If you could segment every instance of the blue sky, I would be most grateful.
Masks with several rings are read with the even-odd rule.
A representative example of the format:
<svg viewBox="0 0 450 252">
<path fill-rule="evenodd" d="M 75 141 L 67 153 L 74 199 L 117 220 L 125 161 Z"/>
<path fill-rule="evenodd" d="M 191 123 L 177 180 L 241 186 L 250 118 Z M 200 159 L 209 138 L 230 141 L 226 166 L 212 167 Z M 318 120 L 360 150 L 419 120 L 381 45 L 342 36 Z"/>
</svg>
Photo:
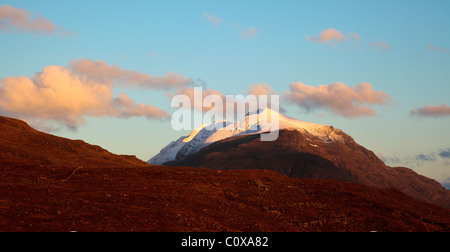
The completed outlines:
<svg viewBox="0 0 450 252">
<path fill-rule="evenodd" d="M 376 110 L 376 115 L 349 118 L 333 111 L 332 103 L 323 104 L 308 112 L 297 103 L 282 103 L 287 115 L 302 120 L 335 126 L 354 137 L 356 141 L 381 156 L 391 165 L 406 166 L 443 183 L 450 182 L 450 159 L 443 155 L 450 147 L 450 117 L 445 110 L 439 114 L 422 113 L 412 116 L 411 111 L 430 106 L 450 105 L 450 2 L 446 0 L 418 1 L 277 1 L 260 0 L 236 1 L 124 1 L 114 0 L 108 1 L 0 0 L 0 6 L 9 5 L 29 12 L 34 20 L 41 16 L 59 28 L 50 32 L 15 27 L 15 32 L 0 30 L 0 87 L 6 83 L 5 78 L 23 76 L 31 79 L 49 66 L 68 67 L 69 62 L 84 59 L 104 62 L 110 66 L 117 65 L 123 70 L 135 71 L 151 76 L 164 76 L 169 72 L 178 74 L 199 83 L 204 82 L 207 88 L 226 94 L 241 94 L 252 85 L 265 83 L 281 95 L 290 90 L 290 84 L 300 82 L 313 87 L 341 82 L 351 88 L 363 82 L 370 83 L 373 89 L 389 95 L 393 101 L 386 105 L 370 104 L 366 106 Z M 74 139 L 82 139 L 90 143 L 100 145 L 117 154 L 133 154 L 146 161 L 158 152 L 163 146 L 187 133 L 172 131 L 169 121 L 139 117 L 98 116 L 84 115 L 86 122 L 71 130 L 61 126 L 53 134 Z M 175 91 L 133 88 L 123 85 L 113 87 L 114 97 L 125 92 L 134 102 L 154 106 L 171 114 L 170 101 L 166 93 Z M 341 34 L 345 39 L 320 40 L 321 33 L 332 29 Z M 0 104 L 0 114 L 25 118 L 24 114 Z M 208 17 L 215 18 L 217 23 L 210 21 Z"/>
</svg>

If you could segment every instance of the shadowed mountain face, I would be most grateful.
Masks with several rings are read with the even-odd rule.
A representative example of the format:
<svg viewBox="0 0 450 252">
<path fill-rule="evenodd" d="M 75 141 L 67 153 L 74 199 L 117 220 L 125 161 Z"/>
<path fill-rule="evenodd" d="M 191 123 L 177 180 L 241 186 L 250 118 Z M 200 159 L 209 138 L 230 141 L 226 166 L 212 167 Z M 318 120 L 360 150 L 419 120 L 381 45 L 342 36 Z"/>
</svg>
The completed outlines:
<svg viewBox="0 0 450 252">
<path fill-rule="evenodd" d="M 171 166 L 180 166 L 201 167 L 219 170 L 252 169 L 259 169 L 272 170 L 294 178 L 307 178 L 330 179 L 362 184 L 367 186 L 381 188 L 395 188 L 416 199 L 450 208 L 450 192 L 441 186 L 438 182 L 420 175 L 410 169 L 398 167 L 394 168 L 386 166 L 374 153 L 357 144 L 351 137 L 341 131 L 337 131 L 343 141 L 323 141 L 305 131 L 293 130 L 282 130 L 277 141 L 271 142 L 261 142 L 259 134 L 239 136 L 217 142 L 192 155 L 185 159 L 166 163 Z"/>
<path fill-rule="evenodd" d="M 90 145 L 82 141 L 74 141 L 39 132 L 29 127 L 26 123 L 13 119 L 0 117 L 0 231 L 141 231 L 162 232 L 185 231 L 246 231 L 250 232 L 349 231 L 450 231 L 450 210 L 434 205 L 418 201 L 394 189 L 378 189 L 356 184 L 332 180 L 302 179 L 291 178 L 274 171 L 252 170 L 216 171 L 209 169 L 178 167 L 150 166 L 134 157 L 114 155 L 99 147 Z M 291 160 L 290 175 L 311 177 L 328 175 L 352 180 L 352 174 L 318 155 L 306 152 L 285 151 L 281 159 Z M 250 153 L 261 148 L 252 135 L 252 138 L 241 137 L 227 142 L 225 154 L 240 146 L 232 142 L 237 141 L 246 146 L 254 144 L 254 149 L 246 149 Z M 282 165 L 277 168 L 282 172 Z"/>
</svg>

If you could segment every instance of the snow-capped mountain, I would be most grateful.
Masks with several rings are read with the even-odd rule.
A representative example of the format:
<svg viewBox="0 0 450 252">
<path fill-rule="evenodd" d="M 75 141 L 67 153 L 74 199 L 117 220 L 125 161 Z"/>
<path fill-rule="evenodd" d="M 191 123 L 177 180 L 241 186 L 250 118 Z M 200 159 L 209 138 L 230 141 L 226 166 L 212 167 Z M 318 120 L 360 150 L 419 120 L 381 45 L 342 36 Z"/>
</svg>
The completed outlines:
<svg viewBox="0 0 450 252">
<path fill-rule="evenodd" d="M 164 164 L 169 166 L 186 167 L 198 167 L 219 170 L 230 170 L 261 169 L 274 171 L 295 178 L 310 178 L 342 181 L 380 188 L 396 188 L 407 195 L 420 200 L 450 208 L 450 192 L 441 186 L 438 182 L 420 175 L 407 168 L 386 166 L 373 152 L 356 143 L 352 137 L 342 131 L 329 126 L 305 122 L 284 116 L 269 109 L 264 109 L 248 114 L 241 120 L 235 123 L 223 121 L 217 122 L 211 125 L 204 125 L 195 130 L 190 134 L 170 144 L 147 163 L 152 164 Z M 269 131 L 277 131 L 279 138 L 272 142 L 262 141 L 262 136 Z M 278 126 L 268 123 L 264 119 L 268 114 L 278 119 Z"/>
<path fill-rule="evenodd" d="M 153 165 L 161 165 L 167 162 L 177 160 L 181 160 L 199 151 L 210 144 L 235 136 L 242 135 L 259 134 L 272 131 L 272 132 L 287 129 L 297 130 L 306 132 L 320 139 L 325 142 L 340 142 L 344 141 L 339 130 L 334 129 L 332 126 L 328 126 L 306 122 L 290 118 L 268 108 L 263 109 L 259 109 L 253 113 L 249 113 L 241 120 L 235 123 L 229 122 L 224 120 L 216 122 L 210 125 L 202 125 L 193 131 L 187 136 L 179 139 L 171 143 L 161 150 L 162 151 L 147 162 Z M 273 124 L 271 120 L 277 120 L 278 123 Z"/>
</svg>

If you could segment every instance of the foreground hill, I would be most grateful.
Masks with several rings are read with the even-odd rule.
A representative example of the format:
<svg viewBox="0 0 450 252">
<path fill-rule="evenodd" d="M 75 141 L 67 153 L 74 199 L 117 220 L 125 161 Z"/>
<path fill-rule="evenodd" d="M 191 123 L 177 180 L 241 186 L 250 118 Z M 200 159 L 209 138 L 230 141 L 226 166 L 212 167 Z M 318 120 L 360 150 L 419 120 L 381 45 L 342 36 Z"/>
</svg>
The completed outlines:
<svg viewBox="0 0 450 252">
<path fill-rule="evenodd" d="M 374 231 L 450 231 L 450 210 L 434 205 L 420 202 L 394 189 L 377 189 L 350 183 L 326 180 L 290 178 L 274 171 L 255 170 L 216 171 L 208 169 L 177 167 L 150 166 L 133 157 L 114 155 L 99 147 L 46 134 L 36 131 L 23 122 L 7 118 L 0 118 L 0 196 L 0 231 L 176 231 Z"/>
<path fill-rule="evenodd" d="M 0 231 L 150 231 L 161 232 L 184 231 L 262 231 L 300 232 L 305 231 L 409 231 L 417 232 L 438 231 L 450 231 L 450 210 L 417 201 L 394 189 L 375 189 L 360 185 L 335 181 L 290 178 L 275 172 L 261 170 L 215 171 L 206 169 L 161 167 L 143 168 L 89 167 L 75 170 L 62 168 L 57 170 L 43 167 L 35 167 L 9 168 L 1 167 L 0 190 Z"/>
<path fill-rule="evenodd" d="M 16 164 L 20 163 L 33 165 L 62 166 L 76 167 L 85 166 L 100 166 L 109 165 L 120 166 L 125 165 L 146 166 L 146 163 L 133 156 L 115 155 L 100 147 L 88 144 L 80 140 L 71 140 L 36 131 L 23 121 L 0 116 L 0 165 L 9 163 Z"/>
</svg>

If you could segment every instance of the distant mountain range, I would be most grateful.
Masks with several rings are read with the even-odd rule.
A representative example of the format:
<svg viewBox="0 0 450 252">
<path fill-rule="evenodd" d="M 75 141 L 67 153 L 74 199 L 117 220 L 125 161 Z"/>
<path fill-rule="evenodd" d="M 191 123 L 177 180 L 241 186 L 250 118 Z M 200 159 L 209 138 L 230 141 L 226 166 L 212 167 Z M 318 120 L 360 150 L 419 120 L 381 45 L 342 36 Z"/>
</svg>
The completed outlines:
<svg viewBox="0 0 450 252">
<path fill-rule="evenodd" d="M 306 178 L 329 179 L 354 183 L 379 188 L 394 188 L 416 199 L 450 208 L 450 192 L 436 181 L 418 174 L 411 169 L 400 167 L 388 167 L 371 151 L 356 143 L 353 138 L 341 131 L 330 126 L 308 123 L 277 114 L 280 120 L 279 129 L 279 138 L 273 142 L 264 142 L 260 140 L 261 135 L 266 133 L 269 126 L 258 120 L 258 116 L 263 113 L 278 113 L 269 109 L 264 109 L 248 115 L 242 120 L 236 123 L 218 122 L 223 127 L 218 129 L 217 124 L 204 126 L 193 131 L 190 135 L 170 144 L 157 155 L 148 161 L 151 164 L 163 164 L 171 166 L 201 167 L 218 170 L 255 169 L 272 170 L 294 178 Z M 258 129 L 252 131 L 247 129 Z"/>
</svg>

